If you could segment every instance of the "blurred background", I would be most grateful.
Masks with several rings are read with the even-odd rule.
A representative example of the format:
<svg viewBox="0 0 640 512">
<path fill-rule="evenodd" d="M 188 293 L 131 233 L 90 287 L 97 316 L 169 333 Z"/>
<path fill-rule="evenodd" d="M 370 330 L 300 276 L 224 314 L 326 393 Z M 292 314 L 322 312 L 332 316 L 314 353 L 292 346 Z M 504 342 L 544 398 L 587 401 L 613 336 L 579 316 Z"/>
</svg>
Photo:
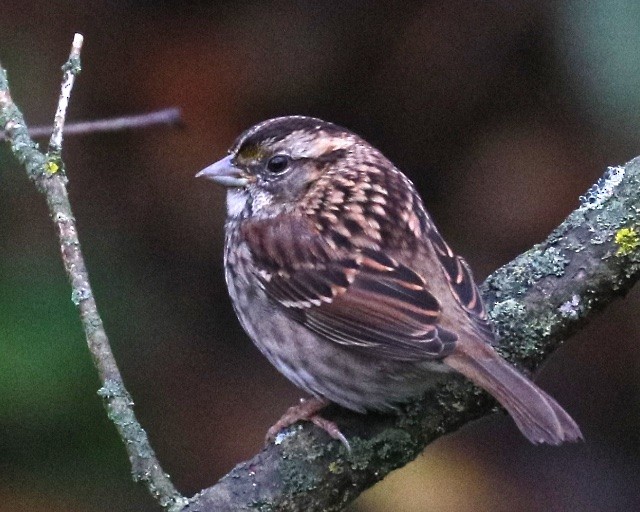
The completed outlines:
<svg viewBox="0 0 640 512">
<path fill-rule="evenodd" d="M 268 117 L 290 114 L 314 115 L 347 126 L 377 146 L 414 180 L 445 237 L 472 264 L 478 280 L 546 236 L 578 203 L 578 198 L 607 168 L 640 155 L 640 4 L 632 0 L 388 2 L 325 1 L 277 2 L 28 1 L 4 0 L 0 6 L 0 60 L 8 72 L 13 95 L 31 125 L 51 123 L 58 96 L 61 64 L 66 60 L 74 30 L 84 33 L 83 70 L 72 96 L 69 120 L 93 119 L 177 106 L 183 109 L 185 126 L 66 138 L 64 155 L 70 180 L 70 193 L 98 304 L 138 414 L 164 466 L 187 496 L 210 484 L 261 448 L 266 429 L 301 395 L 254 348 L 237 323 L 226 294 L 222 265 L 224 194 L 214 184 L 193 180 L 194 173 L 221 156 L 241 130 Z M 44 203 L 4 145 L 0 147 L 0 511 L 68 511 L 159 510 L 144 489 L 131 482 L 126 454 L 97 397 L 98 381 L 73 307 Z M 560 349 L 538 373 L 537 381 L 563 404 L 583 428 L 587 443 L 559 448 L 531 447 L 506 416 L 489 417 L 432 444 L 418 460 L 363 495 L 351 511 L 615 511 L 640 509 L 640 355 L 639 291 L 614 305 Z"/>
</svg>

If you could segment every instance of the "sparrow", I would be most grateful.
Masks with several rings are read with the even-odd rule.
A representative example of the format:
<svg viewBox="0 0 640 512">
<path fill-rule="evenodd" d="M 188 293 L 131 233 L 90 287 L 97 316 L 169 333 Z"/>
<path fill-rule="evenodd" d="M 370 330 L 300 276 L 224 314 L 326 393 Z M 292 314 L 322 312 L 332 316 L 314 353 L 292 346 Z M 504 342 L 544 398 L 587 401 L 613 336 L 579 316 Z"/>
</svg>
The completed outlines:
<svg viewBox="0 0 640 512">
<path fill-rule="evenodd" d="M 267 440 L 297 420 L 309 420 L 349 446 L 337 425 L 318 414 L 330 402 L 360 413 L 368 411 L 390 412 L 429 389 L 448 374 L 457 372 L 490 393 L 508 412 L 524 436 L 533 443 L 558 444 L 583 438 L 579 428 L 566 411 L 551 397 L 503 359 L 493 347 L 496 338 L 468 264 L 447 245 L 434 224 L 412 182 L 378 150 L 350 130 L 312 117 L 290 116 L 266 120 L 241 133 L 225 157 L 196 174 L 226 188 L 227 219 L 225 226 L 224 268 L 227 286 L 237 317 L 252 341 L 276 368 L 312 398 L 292 408 L 269 430 Z"/>
</svg>

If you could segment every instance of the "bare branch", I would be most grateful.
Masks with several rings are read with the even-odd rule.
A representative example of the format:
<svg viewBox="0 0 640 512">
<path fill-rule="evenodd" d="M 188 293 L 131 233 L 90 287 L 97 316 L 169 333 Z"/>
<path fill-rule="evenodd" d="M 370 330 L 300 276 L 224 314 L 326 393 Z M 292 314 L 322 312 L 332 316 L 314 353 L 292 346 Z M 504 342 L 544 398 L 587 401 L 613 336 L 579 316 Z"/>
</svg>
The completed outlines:
<svg viewBox="0 0 640 512">
<path fill-rule="evenodd" d="M 68 61 L 63 67 L 64 74 L 61 86 L 61 90 L 57 110 L 54 119 L 54 125 L 49 144 L 48 153 L 60 153 L 62 148 L 63 130 L 71 92 L 75 81 L 75 77 L 81 72 L 80 55 L 84 38 L 81 34 L 77 33 L 74 37 L 71 50 Z"/>
<path fill-rule="evenodd" d="M 159 125 L 178 125 L 182 122 L 181 109 L 173 107 L 142 114 L 133 115 L 90 121 L 67 123 L 64 129 L 64 136 L 121 131 L 125 130 L 146 128 Z M 36 126 L 28 129 L 29 136 L 33 138 L 38 138 L 47 137 L 51 135 L 53 128 L 51 124 L 44 126 Z M 0 132 L 0 141 L 9 139 L 3 132 Z"/>
<path fill-rule="evenodd" d="M 39 152 L 36 145 L 30 137 L 22 115 L 11 98 L 5 70 L 0 65 L 0 127 L 4 128 L 14 154 L 20 162 L 24 164 L 31 179 L 45 196 L 58 235 L 63 262 L 72 290 L 71 299 L 78 309 L 88 345 L 102 384 L 99 394 L 103 398 L 109 417 L 114 423 L 125 444 L 131 464 L 134 479 L 145 482 L 149 490 L 161 505 L 172 511 L 181 509 L 187 501 L 177 491 L 167 475 L 163 471 L 150 445 L 146 434 L 135 417 L 133 410 L 133 402 L 124 386 L 121 375 L 115 361 L 91 288 L 77 233 L 76 223 L 71 210 L 66 187 L 67 182 L 60 156 L 64 121 L 74 75 L 80 70 L 80 53 L 82 37 L 77 33 L 68 62 L 64 66 L 65 74 L 49 152 L 46 156 Z"/>
</svg>

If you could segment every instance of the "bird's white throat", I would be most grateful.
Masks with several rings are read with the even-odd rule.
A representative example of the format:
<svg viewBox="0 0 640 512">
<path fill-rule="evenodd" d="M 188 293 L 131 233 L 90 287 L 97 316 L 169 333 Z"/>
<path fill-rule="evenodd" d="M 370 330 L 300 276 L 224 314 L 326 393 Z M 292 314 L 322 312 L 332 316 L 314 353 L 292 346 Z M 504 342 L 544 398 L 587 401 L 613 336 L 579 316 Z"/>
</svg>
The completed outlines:
<svg viewBox="0 0 640 512">
<path fill-rule="evenodd" d="M 231 188 L 227 190 L 227 214 L 228 218 L 233 218 L 237 217 L 241 214 L 245 207 L 249 196 L 248 192 L 245 189 Z"/>
<path fill-rule="evenodd" d="M 265 190 L 259 189 L 253 188 L 229 188 L 227 192 L 227 218 L 236 218 L 241 216 L 250 214 L 253 218 L 263 217 L 267 217 L 274 214 L 274 202 L 273 195 Z M 250 213 L 248 208 L 250 206 Z"/>
</svg>

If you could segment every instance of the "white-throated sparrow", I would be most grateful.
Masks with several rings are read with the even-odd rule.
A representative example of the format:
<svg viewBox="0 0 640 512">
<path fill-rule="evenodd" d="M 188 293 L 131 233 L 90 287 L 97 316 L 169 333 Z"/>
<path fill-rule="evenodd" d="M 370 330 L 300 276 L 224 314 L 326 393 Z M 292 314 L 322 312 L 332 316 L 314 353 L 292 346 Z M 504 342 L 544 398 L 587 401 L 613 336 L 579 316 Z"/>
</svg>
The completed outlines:
<svg viewBox="0 0 640 512">
<path fill-rule="evenodd" d="M 309 419 L 346 443 L 336 426 L 316 414 L 329 400 L 357 412 L 393 410 L 394 406 L 422 393 L 446 373 L 455 370 L 489 392 L 506 408 L 524 435 L 533 443 L 557 444 L 582 438 L 579 427 L 557 402 L 506 362 L 492 347 L 494 336 L 469 267 L 463 259 L 453 253 L 437 231 L 412 183 L 381 153 L 357 135 L 339 126 L 313 118 L 295 116 L 270 119 L 245 131 L 235 142 L 227 156 L 197 174 L 227 187 L 225 262 L 227 286 L 240 322 L 259 349 L 290 380 L 315 398 L 293 408 L 270 430 L 270 434 L 298 419 Z"/>
</svg>

